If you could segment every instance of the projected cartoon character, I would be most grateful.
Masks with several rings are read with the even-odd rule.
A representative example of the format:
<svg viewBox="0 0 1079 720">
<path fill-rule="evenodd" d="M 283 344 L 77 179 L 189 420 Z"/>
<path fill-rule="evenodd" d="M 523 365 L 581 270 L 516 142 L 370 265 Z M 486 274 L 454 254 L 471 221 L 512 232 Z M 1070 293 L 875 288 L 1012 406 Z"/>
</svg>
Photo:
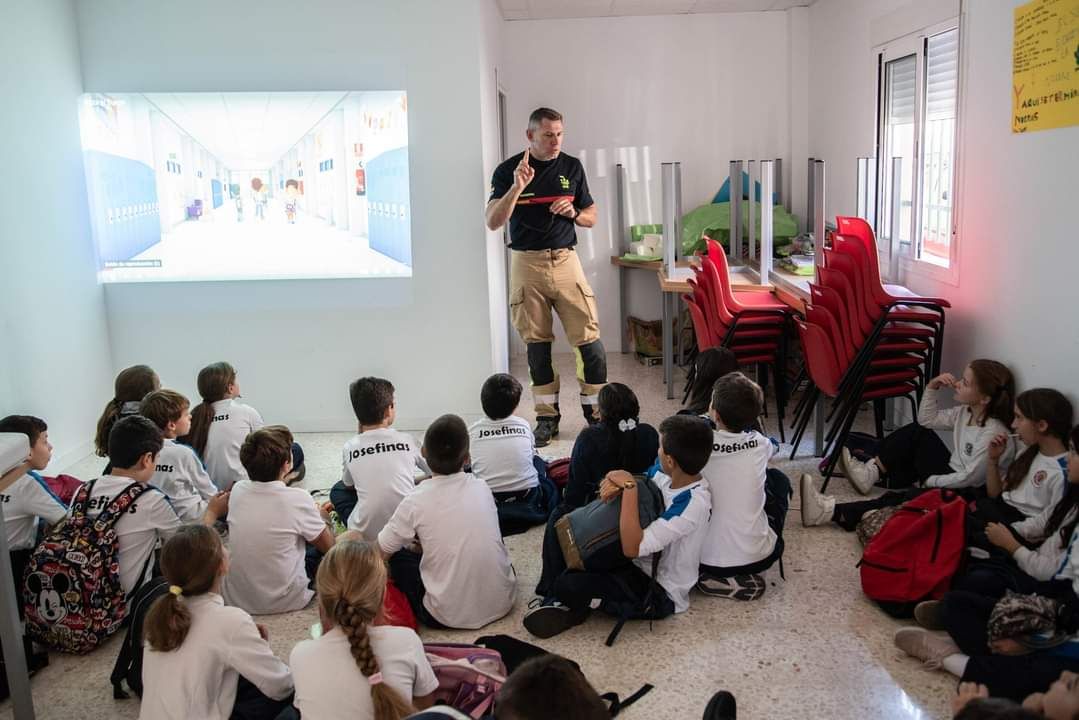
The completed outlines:
<svg viewBox="0 0 1079 720">
<path fill-rule="evenodd" d="M 300 192 L 298 180 L 293 179 L 286 180 L 285 189 L 287 198 L 284 205 L 288 224 L 294 224 L 298 206 L 298 200 Z"/>
<path fill-rule="evenodd" d="M 251 179 L 251 185 L 253 193 L 253 199 L 255 210 L 255 218 L 261 220 L 265 220 L 265 210 L 268 203 L 268 188 L 257 176 Z"/>
</svg>

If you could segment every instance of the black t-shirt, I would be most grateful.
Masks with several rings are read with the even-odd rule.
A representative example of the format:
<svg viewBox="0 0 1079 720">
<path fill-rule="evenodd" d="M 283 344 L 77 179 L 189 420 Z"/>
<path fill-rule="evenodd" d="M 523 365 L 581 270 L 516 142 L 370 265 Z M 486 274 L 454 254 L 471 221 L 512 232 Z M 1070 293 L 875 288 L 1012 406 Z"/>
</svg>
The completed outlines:
<svg viewBox="0 0 1079 720">
<path fill-rule="evenodd" d="M 573 219 L 550 213 L 550 204 L 561 198 L 572 198 L 574 206 L 580 211 L 595 204 L 589 192 L 583 166 L 577 158 L 561 153 L 553 160 L 541 161 L 530 156 L 529 163 L 536 173 L 519 198 L 509 221 L 510 248 L 516 250 L 539 250 L 569 248 L 576 244 L 575 225 Z M 521 152 L 507 159 L 496 168 L 492 178 L 490 200 L 499 199 L 512 189 L 514 182 L 514 171 L 525 153 Z"/>
</svg>

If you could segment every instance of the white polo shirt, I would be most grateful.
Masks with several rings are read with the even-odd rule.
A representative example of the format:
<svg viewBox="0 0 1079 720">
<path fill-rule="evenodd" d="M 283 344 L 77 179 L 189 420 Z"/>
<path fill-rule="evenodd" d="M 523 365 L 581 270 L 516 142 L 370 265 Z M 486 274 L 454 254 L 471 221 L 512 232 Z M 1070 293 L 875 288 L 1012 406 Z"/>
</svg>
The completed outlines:
<svg viewBox="0 0 1079 720">
<path fill-rule="evenodd" d="M 182 523 L 165 494 L 155 487 L 149 486 L 114 526 L 118 540 L 118 558 L 121 583 L 126 593 L 130 594 L 140 582 L 144 569 L 149 573 L 151 565 L 148 561 L 158 541 L 167 539 Z M 106 475 L 95 480 L 88 503 L 87 517 L 96 518 L 112 499 L 134 482 L 130 478 Z"/>
<path fill-rule="evenodd" d="M 538 474 L 533 462 L 535 451 L 534 434 L 526 420 L 512 415 L 500 420 L 485 418 L 474 423 L 469 429 L 471 465 L 472 473 L 487 484 L 492 492 L 518 492 L 530 490 L 538 485 Z"/>
<path fill-rule="evenodd" d="M 412 436 L 392 428 L 378 428 L 358 434 L 345 443 L 343 450 L 342 484 L 356 489 L 358 502 L 347 520 L 348 529 L 359 531 L 367 541 L 374 541 L 403 498 L 415 488 L 417 469 L 426 475 L 430 473 L 418 447 Z"/>
<path fill-rule="evenodd" d="M 351 654 L 348 639 L 340 629 L 335 627 L 316 640 L 302 640 L 292 650 L 289 661 L 296 687 L 295 705 L 305 720 L 333 720 L 346 717 L 352 720 L 374 720 L 370 686 Z M 410 628 L 390 626 L 373 626 L 368 628 L 368 636 L 384 682 L 409 703 L 415 697 L 427 695 L 435 691 L 439 684 L 428 661 L 420 637 Z"/>
<path fill-rule="evenodd" d="M 232 399 L 225 399 L 213 403 L 213 417 L 208 433 L 204 456 L 206 470 L 216 487 L 223 491 L 231 489 L 232 485 L 239 480 L 247 479 L 247 474 L 240 461 L 240 449 L 247 436 L 252 432 L 261 428 L 265 424 L 260 414 L 254 408 Z"/>
<path fill-rule="evenodd" d="M 310 588 L 305 566 L 306 544 L 316 539 L 326 527 L 310 494 L 305 490 L 286 486 L 282 481 L 262 482 L 243 480 L 234 485 L 230 496 L 228 518 L 230 555 L 229 572 L 224 581 L 222 593 L 227 604 L 239 607 L 252 614 L 274 614 L 303 609 L 315 594 Z"/>
<path fill-rule="evenodd" d="M 683 612 L 689 608 L 689 593 L 698 581 L 702 546 L 708 533 L 709 515 L 711 511 L 711 494 L 703 479 L 681 488 L 671 489 L 672 478 L 658 471 L 652 480 L 663 493 L 665 510 L 662 516 L 645 528 L 635 564 L 647 574 L 651 573 L 651 554 L 662 551 L 657 569 L 657 581 L 674 602 L 675 612 Z"/>
<path fill-rule="evenodd" d="M 714 432 L 713 452 L 702 473 L 709 486 L 712 504 L 712 510 L 707 536 L 701 552 L 701 563 L 720 568 L 737 567 L 760 561 L 772 554 L 777 538 L 769 525 L 764 511 L 766 470 L 768 462 L 774 453 L 774 447 L 767 437 L 756 431 L 733 433 L 721 429 Z"/>
<path fill-rule="evenodd" d="M 159 652 L 146 645 L 142 671 L 144 689 L 139 716 L 140 720 L 227 720 L 233 711 L 239 677 L 243 676 L 267 696 L 276 700 L 284 700 L 294 688 L 290 669 L 275 656 L 268 643 L 261 638 L 255 623 L 248 613 L 239 608 L 225 606 L 221 596 L 213 593 L 179 599 L 191 613 L 191 624 L 183 644 L 177 649 L 167 652 Z"/>
<path fill-rule="evenodd" d="M 1037 516 L 1047 508 L 1054 507 L 1063 495 L 1067 484 L 1067 453 L 1054 456 L 1045 455 L 1039 452 L 1034 458 L 1029 470 L 1017 488 L 1002 493 L 1003 500 L 1028 517 Z"/>
<path fill-rule="evenodd" d="M 157 456 L 155 472 L 149 483 L 158 488 L 168 496 L 178 515 L 185 521 L 196 521 L 201 520 L 209 500 L 216 494 L 217 490 L 193 448 L 176 442 L 172 439 L 165 439 L 163 447 Z"/>
<path fill-rule="evenodd" d="M 36 543 L 39 519 L 43 519 L 47 525 L 54 525 L 67 515 L 67 507 L 49 488 L 42 477 L 36 471 L 30 471 L 11 484 L 4 493 L 0 494 L 0 500 L 3 504 L 4 524 L 10 551 L 34 548 Z"/>
<path fill-rule="evenodd" d="M 487 485 L 472 475 L 464 472 L 446 476 L 436 476 L 422 483 L 402 501 L 388 523 L 378 535 L 378 542 L 384 553 L 391 554 L 405 547 L 418 537 L 423 549 L 419 572 L 426 590 L 424 605 L 434 618 L 448 627 L 463 629 L 479 628 L 504 616 L 512 609 L 515 597 L 515 575 L 500 532 L 494 499 Z"/>
</svg>

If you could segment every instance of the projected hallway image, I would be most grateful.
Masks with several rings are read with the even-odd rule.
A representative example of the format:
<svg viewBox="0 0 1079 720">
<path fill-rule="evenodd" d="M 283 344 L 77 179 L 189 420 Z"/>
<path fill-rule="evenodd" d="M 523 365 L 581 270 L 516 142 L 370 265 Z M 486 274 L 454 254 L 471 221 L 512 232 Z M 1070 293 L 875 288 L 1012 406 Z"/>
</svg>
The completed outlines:
<svg viewBox="0 0 1079 720">
<path fill-rule="evenodd" d="M 410 207 L 408 193 L 407 99 L 403 92 L 372 92 L 135 94 L 82 96 L 80 118 L 93 232 L 99 259 L 99 277 L 105 282 L 385 277 L 411 277 Z"/>
</svg>

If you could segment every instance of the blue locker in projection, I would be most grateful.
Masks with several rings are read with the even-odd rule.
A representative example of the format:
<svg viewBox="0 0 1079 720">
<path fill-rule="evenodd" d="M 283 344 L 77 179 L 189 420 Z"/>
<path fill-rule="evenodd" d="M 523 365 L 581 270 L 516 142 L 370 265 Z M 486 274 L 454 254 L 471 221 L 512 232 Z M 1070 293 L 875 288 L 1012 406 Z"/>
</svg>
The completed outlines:
<svg viewBox="0 0 1079 720">
<path fill-rule="evenodd" d="M 410 216 L 409 193 L 408 146 L 381 153 L 366 164 L 366 175 L 368 210 L 369 244 L 371 248 L 402 263 L 411 267 Z"/>
<path fill-rule="evenodd" d="M 92 232 L 99 249 L 99 261 L 103 263 L 129 260 L 160 241 L 161 232 L 154 171 L 151 167 L 137 160 L 92 150 L 83 152 L 89 193 L 89 207 Z"/>
<path fill-rule="evenodd" d="M 217 179 L 211 179 L 212 207 L 215 209 L 219 207 L 223 204 L 222 182 Z"/>
</svg>

